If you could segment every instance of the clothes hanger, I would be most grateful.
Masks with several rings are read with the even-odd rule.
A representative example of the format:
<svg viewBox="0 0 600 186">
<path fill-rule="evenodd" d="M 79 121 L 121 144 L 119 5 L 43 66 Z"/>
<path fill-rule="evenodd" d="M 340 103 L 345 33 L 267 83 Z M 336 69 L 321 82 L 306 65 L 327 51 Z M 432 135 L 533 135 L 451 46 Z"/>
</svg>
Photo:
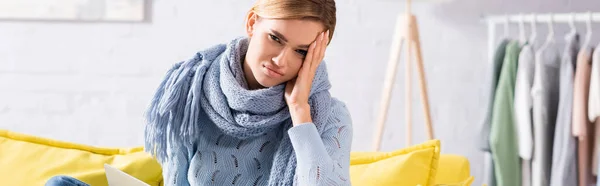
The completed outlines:
<svg viewBox="0 0 600 186">
<path fill-rule="evenodd" d="M 554 19 L 553 14 L 549 14 L 548 29 L 548 34 L 546 40 L 543 44 L 538 51 L 541 51 L 545 49 L 549 45 L 553 43 L 554 43 L 554 24 L 553 26 Z"/>
<path fill-rule="evenodd" d="M 533 45 L 537 36 L 537 17 L 535 13 L 532 13 L 532 21 L 530 23 L 531 29 L 531 34 L 529 40 L 529 41 L 533 47 Z"/>
<path fill-rule="evenodd" d="M 576 34 L 577 32 L 577 30 L 575 24 L 575 13 L 571 13 L 570 16 L 569 27 L 570 25 L 571 31 L 570 29 L 570 34 Z"/>
<path fill-rule="evenodd" d="M 592 16 L 591 12 L 588 12 L 588 18 L 586 22 L 586 30 L 587 28 L 586 36 L 583 47 L 588 47 L 588 44 L 589 46 L 592 35 L 592 28 L 591 24 L 592 20 Z"/>
<path fill-rule="evenodd" d="M 524 21 L 524 17 L 522 13 L 519 16 L 519 23 L 518 21 L 519 29 L 519 39 L 521 43 L 521 44 L 525 44 L 527 41 L 525 30 Z"/>
<path fill-rule="evenodd" d="M 555 39 L 554 24 L 554 16 L 552 13 L 549 18 L 550 18 L 549 21 L 549 25 L 548 23 L 550 31 L 547 39 L 549 45 L 550 44 L 551 44 L 555 42 L 554 37 Z"/>
</svg>

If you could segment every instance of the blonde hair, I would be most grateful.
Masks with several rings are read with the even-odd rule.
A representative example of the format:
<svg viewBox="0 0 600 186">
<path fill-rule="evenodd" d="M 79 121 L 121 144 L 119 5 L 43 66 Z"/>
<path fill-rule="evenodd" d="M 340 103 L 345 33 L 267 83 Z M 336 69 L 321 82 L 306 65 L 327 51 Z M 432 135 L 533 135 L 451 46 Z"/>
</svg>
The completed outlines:
<svg viewBox="0 0 600 186">
<path fill-rule="evenodd" d="M 261 17 L 273 19 L 310 19 L 318 21 L 324 25 L 325 29 L 330 31 L 329 36 L 331 42 L 331 39 L 335 30 L 336 20 L 336 8 L 334 0 L 257 0 L 250 10 Z"/>
</svg>

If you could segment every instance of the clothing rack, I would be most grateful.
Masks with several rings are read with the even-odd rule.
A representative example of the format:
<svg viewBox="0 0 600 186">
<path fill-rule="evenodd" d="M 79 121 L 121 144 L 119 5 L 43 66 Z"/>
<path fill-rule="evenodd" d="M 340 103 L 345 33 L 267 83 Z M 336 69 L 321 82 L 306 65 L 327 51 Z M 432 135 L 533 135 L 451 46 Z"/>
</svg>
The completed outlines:
<svg viewBox="0 0 600 186">
<path fill-rule="evenodd" d="M 494 63 L 494 53 L 496 52 L 496 48 L 500 46 L 496 44 L 496 39 L 498 39 L 497 30 L 497 26 L 503 27 L 504 31 L 500 29 L 499 33 L 503 33 L 505 38 L 507 37 L 514 36 L 514 38 L 507 38 L 510 39 L 519 39 L 519 44 L 523 45 L 525 41 L 526 42 L 534 41 L 535 44 L 542 44 L 542 46 L 546 46 L 551 40 L 555 41 L 559 38 L 563 38 L 563 36 L 555 34 L 555 26 L 565 26 L 570 27 L 571 31 L 568 32 L 573 34 L 573 30 L 574 31 L 581 35 L 585 35 L 585 38 L 582 39 L 584 44 L 574 43 L 580 46 L 590 47 L 591 39 L 593 35 L 600 36 L 600 30 L 597 31 L 598 34 L 594 34 L 593 28 L 592 24 L 595 24 L 600 23 L 600 12 L 586 12 L 548 13 L 541 14 L 533 13 L 521 13 L 506 15 L 501 14 L 497 15 L 483 16 L 480 21 L 487 24 L 488 44 L 488 63 Z M 576 179 L 581 184 L 580 180 L 588 180 L 590 184 L 597 181 L 591 181 L 590 176 L 593 174 L 589 173 L 588 175 L 587 171 L 591 171 L 592 163 L 586 162 L 587 161 L 593 161 L 594 157 L 585 157 L 590 159 L 583 159 L 583 162 L 578 159 L 582 157 L 579 153 L 583 153 L 580 151 L 575 153 L 578 160 L 574 160 L 578 167 L 582 162 L 585 164 L 590 164 L 589 167 L 584 167 L 580 169 L 579 167 L 575 168 L 577 170 L 575 178 L 570 179 Z M 485 173 L 483 178 L 484 182 L 494 182 L 493 177 L 489 177 L 491 172 L 493 176 L 495 170 L 492 169 L 493 165 L 498 163 L 492 156 L 491 152 L 487 151 L 489 152 L 484 152 L 486 165 L 484 169 L 486 173 Z M 533 180 L 536 175 L 534 172 L 535 168 L 533 164 L 529 164 L 528 169 L 522 169 L 528 171 L 529 180 L 524 180 L 530 183 L 528 184 L 532 186 L 535 182 Z M 578 95 L 575 92 L 576 86 L 573 85 L 576 80 L 575 79 L 575 73 L 582 73 L 578 70 L 584 68 L 577 67 L 577 71 L 571 68 L 573 75 L 572 80 L 573 86 L 571 90 L 570 90 L 573 96 Z M 519 31 L 517 32 L 511 33 L 508 26 L 514 23 L 518 26 Z M 513 94 L 517 94 L 515 89 L 516 89 L 518 81 L 515 74 L 511 75 L 515 75 L 514 84 L 512 84 L 513 88 Z M 537 64 L 535 67 L 525 70 L 525 74 L 530 73 L 538 73 L 538 71 L 533 72 L 532 69 L 538 70 Z M 537 36 L 540 31 L 543 33 L 547 33 L 545 38 L 541 38 L 537 37 Z M 567 50 L 571 48 L 565 48 L 565 51 L 569 51 L 569 54 L 577 56 L 578 54 L 577 52 Z M 589 156 L 588 152 L 589 153 L 594 154 L 590 151 L 586 150 L 582 152 L 586 154 L 582 156 Z M 525 143 L 532 143 L 532 146 L 536 146 L 535 138 L 533 138 L 533 141 Z M 536 49 L 530 48 L 529 55 L 533 54 Z M 577 30 L 577 26 L 585 26 L 585 29 Z M 582 142 L 577 139 L 574 145 L 578 145 Z M 533 126 L 529 132 L 536 133 Z M 572 113 L 570 117 L 581 117 Z M 538 61 L 529 61 L 530 66 L 533 62 L 538 64 Z M 563 83 L 563 76 L 560 76 L 560 83 Z M 546 176 L 542 174 L 537 174 L 539 178 Z M 561 85 L 560 89 L 561 95 L 564 90 Z M 558 101 L 563 102 L 563 97 L 560 97 Z M 539 28 L 538 24 L 539 23 L 545 24 Z M 573 122 L 568 120 L 566 126 L 570 127 L 568 122 Z M 567 106 L 574 107 L 577 105 L 573 104 Z M 493 64 L 491 68 L 499 68 L 497 67 L 493 66 L 497 64 Z M 507 72 L 500 67 L 501 70 L 497 71 Z M 587 106 L 586 103 L 577 106 Z M 532 90 L 530 90 L 523 92 L 526 94 Z M 588 120 L 587 113 L 584 120 Z M 564 75 L 562 72 L 563 69 L 560 69 L 561 75 Z M 588 74 L 585 78 L 590 78 L 590 75 Z M 530 88 L 535 85 L 529 84 Z M 530 109 L 535 106 L 529 105 Z M 518 120 L 517 117 L 514 117 L 515 121 Z M 586 143 L 590 143 L 586 138 Z M 552 165 L 552 169 L 555 169 L 554 165 Z M 529 60 L 534 60 L 536 59 L 529 58 Z M 578 90 L 581 91 L 590 91 L 588 90 Z M 588 83 L 592 84 L 590 79 Z M 534 117 L 532 112 L 532 115 L 528 117 Z M 569 45 L 566 47 L 574 47 Z M 510 50 L 506 50 L 507 54 Z M 559 56 L 563 56 L 562 52 Z M 514 62 L 514 58 L 510 61 Z M 528 24 L 526 29 L 525 24 Z M 571 37 L 570 39 L 571 42 L 573 41 Z M 497 90 L 494 87 L 493 91 Z M 564 76 L 568 79 L 570 77 Z M 524 62 L 527 63 L 528 59 Z M 517 70 L 515 69 L 509 69 L 511 70 Z M 490 98 L 494 100 L 494 97 Z M 576 103 L 573 99 L 573 103 Z M 581 112 L 587 112 L 586 110 Z M 549 135 L 555 135 L 553 133 Z M 522 149 L 518 149 L 519 152 Z M 521 166 L 520 162 L 518 166 Z M 519 58 L 517 61 L 522 59 Z M 516 66 L 521 65 L 520 63 Z M 566 97 L 570 100 L 571 98 Z M 519 111 L 514 110 L 518 113 Z M 512 27 L 517 27 L 516 25 Z M 565 39 L 561 41 L 566 41 Z M 556 52 L 561 52 L 560 50 Z M 516 73 L 516 71 L 511 72 Z M 493 75 L 498 75 L 497 73 Z M 496 76 L 495 78 L 500 78 Z M 522 79 L 527 79 L 526 77 Z M 557 108 L 552 108 L 558 110 Z M 575 133 L 570 133 L 573 135 Z M 533 153 L 538 153 L 534 151 Z M 555 161 L 551 163 L 556 163 Z M 537 171 L 542 171 L 541 169 Z M 580 171 L 583 169 L 585 171 Z M 567 43 L 570 43 L 568 40 Z M 583 101 L 587 102 L 588 100 Z M 539 78 L 540 76 L 536 76 Z M 494 104 L 490 102 L 490 104 Z M 557 151 L 551 152 L 553 153 Z M 522 179 L 526 177 L 522 177 Z M 528 36 L 526 35 L 531 34 Z M 521 70 L 520 68 L 517 69 Z M 490 109 L 491 107 L 487 108 Z M 518 122 L 515 123 L 518 124 Z M 546 182 L 547 181 L 541 181 Z"/>
<path fill-rule="evenodd" d="M 496 26 L 500 24 L 504 25 L 504 32 L 508 32 L 508 25 L 511 23 L 520 23 L 518 24 L 526 23 L 530 24 L 539 23 L 546 23 L 550 24 L 561 23 L 568 23 L 572 26 L 576 23 L 600 23 L 600 12 L 574 12 L 570 13 L 545 13 L 541 14 L 533 13 L 525 14 L 525 13 L 505 15 L 498 15 L 484 16 L 482 20 L 487 23 L 488 31 L 488 56 L 492 59 L 495 45 L 496 33 Z"/>
<path fill-rule="evenodd" d="M 517 23 L 522 20 L 526 22 L 534 22 L 546 23 L 552 20 L 555 23 L 568 23 L 572 21 L 579 22 L 586 22 L 591 18 L 591 22 L 600 22 L 600 12 L 579 12 L 575 13 L 552 13 L 540 14 L 532 13 L 526 14 L 524 13 L 520 14 L 502 15 L 485 16 L 484 19 L 487 23 L 495 24 L 507 22 L 507 17 L 509 23 Z"/>
</svg>

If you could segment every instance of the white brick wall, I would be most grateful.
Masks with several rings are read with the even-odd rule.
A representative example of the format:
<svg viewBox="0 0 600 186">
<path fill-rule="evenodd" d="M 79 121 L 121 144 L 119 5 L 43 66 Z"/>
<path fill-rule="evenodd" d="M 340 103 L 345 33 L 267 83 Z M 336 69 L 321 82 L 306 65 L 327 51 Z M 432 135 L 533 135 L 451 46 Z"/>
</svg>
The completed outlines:
<svg viewBox="0 0 600 186">
<path fill-rule="evenodd" d="M 223 42 L 243 33 L 243 17 L 253 1 L 215 0 L 188 0 L 174 1 L 154 0 L 151 23 L 72 23 L 50 22 L 0 22 L 0 128 L 63 140 L 102 146 L 132 146 L 143 145 L 143 124 L 142 115 L 165 71 L 175 62 L 189 58 L 198 50 L 219 42 Z M 558 12 L 595 10 L 600 12 L 600 4 L 591 0 L 574 3 L 559 0 L 522 2 L 499 0 L 456 0 L 448 4 L 418 4 L 414 7 L 419 19 L 432 114 L 436 137 L 442 140 L 442 152 L 468 156 L 472 164 L 472 173 L 477 179 L 481 178 L 481 155 L 475 146 L 479 123 L 485 110 L 487 73 L 485 25 L 478 21 L 481 14 L 515 12 Z M 338 26 L 327 56 L 334 95 L 347 103 L 354 120 L 354 150 L 370 150 L 374 125 L 386 66 L 395 14 L 405 9 L 399 1 L 383 0 L 338 0 Z M 402 62 L 397 80 L 382 150 L 398 149 L 404 146 L 404 108 L 403 103 L 404 71 Z M 425 141 L 417 79 L 415 75 L 413 99 L 414 109 L 414 142 Z"/>
</svg>

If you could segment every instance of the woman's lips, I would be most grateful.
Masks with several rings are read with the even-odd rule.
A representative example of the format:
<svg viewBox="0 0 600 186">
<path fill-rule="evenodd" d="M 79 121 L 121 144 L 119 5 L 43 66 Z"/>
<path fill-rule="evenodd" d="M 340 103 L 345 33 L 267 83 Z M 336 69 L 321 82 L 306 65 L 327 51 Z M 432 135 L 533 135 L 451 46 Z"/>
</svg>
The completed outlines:
<svg viewBox="0 0 600 186">
<path fill-rule="evenodd" d="M 271 77 L 275 78 L 283 76 L 283 74 L 282 73 L 277 71 L 266 65 L 263 65 L 263 67 L 265 74 Z"/>
</svg>

